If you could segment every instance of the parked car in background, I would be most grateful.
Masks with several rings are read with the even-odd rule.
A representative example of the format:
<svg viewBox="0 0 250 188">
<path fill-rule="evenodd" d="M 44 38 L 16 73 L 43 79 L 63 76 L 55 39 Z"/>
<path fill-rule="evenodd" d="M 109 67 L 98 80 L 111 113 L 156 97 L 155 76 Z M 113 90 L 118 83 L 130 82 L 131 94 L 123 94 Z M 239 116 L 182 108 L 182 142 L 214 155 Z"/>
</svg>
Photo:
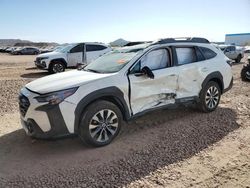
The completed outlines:
<svg viewBox="0 0 250 188">
<path fill-rule="evenodd" d="M 243 81 L 247 81 L 250 82 L 250 57 L 249 55 L 247 61 L 248 64 L 243 66 L 241 73 L 241 77 Z"/>
<path fill-rule="evenodd" d="M 75 44 L 70 44 L 65 46 L 59 47 L 55 50 L 52 52 L 42 54 L 38 55 L 35 61 L 35 65 L 40 69 L 45 69 L 49 71 L 51 73 L 57 73 L 65 71 L 65 68 L 70 67 L 76 67 L 77 65 L 85 63 L 88 64 L 99 57 L 108 52 L 112 50 L 111 49 L 110 47 L 104 44 L 98 43 L 76 43 L 78 44 L 73 43 Z"/>
<path fill-rule="evenodd" d="M 44 53 L 48 53 L 53 51 L 53 49 L 47 48 L 42 48 L 44 49 L 40 49 L 40 53 L 43 54 Z"/>
<path fill-rule="evenodd" d="M 10 54 L 17 55 L 36 55 L 40 53 L 40 50 L 38 48 L 32 47 L 25 47 L 23 48 L 19 48 L 11 52 L 13 53 Z"/>
<path fill-rule="evenodd" d="M 86 143 L 95 146 L 103 146 L 109 144 L 118 134 L 121 128 L 123 119 L 127 121 L 154 110 L 181 104 L 196 104 L 199 109 L 204 112 L 210 112 L 215 111 L 219 103 L 221 95 L 232 88 L 233 80 L 231 68 L 223 52 L 210 44 L 208 40 L 201 38 L 188 38 L 184 40 L 164 39 L 151 43 L 116 49 L 95 60 L 84 68 L 53 75 L 41 78 L 27 84 L 21 91 L 19 101 L 22 125 L 27 134 L 33 137 L 42 138 L 48 138 L 62 136 L 69 134 L 77 134 Z"/>
<path fill-rule="evenodd" d="M 219 47 L 229 59 L 233 60 L 237 63 L 240 63 L 241 60 L 244 56 L 244 51 L 242 47 L 240 47 L 233 45 L 219 45 Z"/>
<path fill-rule="evenodd" d="M 11 53 L 18 47 L 9 47 L 5 49 L 6 54 L 7 53 Z"/>
<path fill-rule="evenodd" d="M 250 47 L 248 46 L 246 47 L 245 48 L 244 53 L 249 53 L 250 55 Z"/>
</svg>

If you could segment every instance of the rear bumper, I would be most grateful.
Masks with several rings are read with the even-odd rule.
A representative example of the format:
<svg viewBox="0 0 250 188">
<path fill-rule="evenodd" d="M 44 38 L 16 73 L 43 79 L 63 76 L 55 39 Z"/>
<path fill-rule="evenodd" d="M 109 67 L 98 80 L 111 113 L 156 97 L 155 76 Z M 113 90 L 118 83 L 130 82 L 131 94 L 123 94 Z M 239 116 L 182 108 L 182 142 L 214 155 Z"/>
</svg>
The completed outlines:
<svg viewBox="0 0 250 188">
<path fill-rule="evenodd" d="M 230 83 L 228 87 L 223 90 L 223 93 L 225 93 L 231 89 L 233 85 L 233 78 L 232 78 Z"/>
</svg>

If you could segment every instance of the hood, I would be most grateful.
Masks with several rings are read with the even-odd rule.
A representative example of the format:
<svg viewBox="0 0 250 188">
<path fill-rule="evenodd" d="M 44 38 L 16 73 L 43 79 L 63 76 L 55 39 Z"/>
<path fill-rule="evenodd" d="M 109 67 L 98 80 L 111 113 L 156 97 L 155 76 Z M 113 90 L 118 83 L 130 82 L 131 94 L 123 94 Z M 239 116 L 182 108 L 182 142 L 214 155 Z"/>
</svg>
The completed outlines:
<svg viewBox="0 0 250 188">
<path fill-rule="evenodd" d="M 40 94 L 44 94 L 48 93 L 62 90 L 80 86 L 84 84 L 110 76 L 115 74 L 117 73 L 107 74 L 102 74 L 89 72 L 76 70 L 72 70 L 74 71 L 69 71 L 52 75 L 43 77 L 43 78 L 38 79 L 27 84 L 25 87 L 32 91 Z"/>
<path fill-rule="evenodd" d="M 59 52 L 53 51 L 51 52 L 49 52 L 38 55 L 37 58 L 47 57 L 56 56 L 61 56 L 59 55 L 64 54 Z"/>
</svg>

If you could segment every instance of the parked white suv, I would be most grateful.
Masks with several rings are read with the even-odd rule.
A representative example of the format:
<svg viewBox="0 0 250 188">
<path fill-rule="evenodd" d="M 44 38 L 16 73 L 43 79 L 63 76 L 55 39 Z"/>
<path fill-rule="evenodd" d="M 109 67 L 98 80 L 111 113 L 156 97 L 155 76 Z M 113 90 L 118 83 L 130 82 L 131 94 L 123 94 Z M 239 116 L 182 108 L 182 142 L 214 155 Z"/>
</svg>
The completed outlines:
<svg viewBox="0 0 250 188">
<path fill-rule="evenodd" d="M 79 64 L 84 64 L 82 63 L 88 64 L 99 57 L 108 52 L 112 50 L 109 46 L 99 43 L 78 43 L 76 44 L 70 44 L 59 48 L 52 52 L 44 53 L 40 55 L 38 55 L 35 61 L 35 65 L 40 69 L 46 69 L 51 73 L 55 73 L 64 72 L 66 67 L 75 67 Z"/>
<path fill-rule="evenodd" d="M 204 112 L 210 112 L 215 110 L 219 103 L 221 95 L 232 87 L 233 81 L 231 69 L 224 54 L 218 49 L 210 44 L 206 39 L 200 38 L 187 38 L 186 40 L 164 39 L 156 42 L 117 49 L 102 56 L 81 70 L 74 70 L 41 78 L 27 84 L 21 91 L 19 98 L 21 117 L 22 124 L 28 135 L 40 138 L 45 138 L 61 136 L 69 134 L 77 134 L 86 143 L 96 146 L 102 146 L 110 143 L 118 135 L 123 120 L 127 121 L 154 109 L 165 108 L 174 105 L 190 103 L 196 103 L 199 108 Z"/>
<path fill-rule="evenodd" d="M 233 60 L 237 63 L 240 63 L 241 60 L 244 56 L 244 49 L 241 47 L 233 45 L 219 45 L 219 47 L 229 59 Z"/>
</svg>

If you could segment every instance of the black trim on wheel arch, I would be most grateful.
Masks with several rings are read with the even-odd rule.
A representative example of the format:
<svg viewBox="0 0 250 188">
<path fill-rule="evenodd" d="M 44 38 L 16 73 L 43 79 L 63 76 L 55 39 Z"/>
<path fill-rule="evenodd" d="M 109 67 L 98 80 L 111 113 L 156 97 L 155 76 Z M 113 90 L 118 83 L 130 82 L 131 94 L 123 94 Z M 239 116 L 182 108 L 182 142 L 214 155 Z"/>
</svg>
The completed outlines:
<svg viewBox="0 0 250 188">
<path fill-rule="evenodd" d="M 74 130 L 77 134 L 81 119 L 81 116 L 84 111 L 86 107 L 95 101 L 100 99 L 102 100 L 106 100 L 115 103 L 121 111 L 123 115 L 123 119 L 126 120 L 130 119 L 131 116 L 126 101 L 125 101 L 123 92 L 118 88 L 114 86 L 110 87 L 98 90 L 91 93 L 84 97 L 78 104 L 75 110 L 75 115 Z"/>
<path fill-rule="evenodd" d="M 60 105 L 53 105 L 45 104 L 47 105 L 40 106 L 35 109 L 37 111 L 42 111 L 46 113 L 48 117 L 50 124 L 51 128 L 50 131 L 46 132 L 42 132 L 42 135 L 41 132 L 38 133 L 39 135 L 34 134 L 34 137 L 41 138 L 51 138 L 64 136 L 70 134 L 67 127 L 60 109 L 59 106 Z"/>
<path fill-rule="evenodd" d="M 222 74 L 220 72 L 216 71 L 217 72 L 213 72 L 208 75 L 207 76 L 204 80 L 202 84 L 202 88 L 203 88 L 207 85 L 209 81 L 213 81 L 218 82 L 215 80 L 219 80 L 221 82 L 217 84 L 222 88 L 220 88 L 222 93 L 223 93 L 224 89 L 224 83 Z"/>
<path fill-rule="evenodd" d="M 63 63 L 64 63 L 66 69 L 67 67 L 67 63 L 64 58 L 59 58 L 55 59 L 52 59 L 50 62 L 49 67 L 51 64 L 52 63 L 59 61 Z"/>
<path fill-rule="evenodd" d="M 228 87 L 226 89 L 225 87 L 222 93 L 225 93 L 230 90 L 233 86 L 233 78 L 232 78 L 230 83 Z"/>
</svg>

